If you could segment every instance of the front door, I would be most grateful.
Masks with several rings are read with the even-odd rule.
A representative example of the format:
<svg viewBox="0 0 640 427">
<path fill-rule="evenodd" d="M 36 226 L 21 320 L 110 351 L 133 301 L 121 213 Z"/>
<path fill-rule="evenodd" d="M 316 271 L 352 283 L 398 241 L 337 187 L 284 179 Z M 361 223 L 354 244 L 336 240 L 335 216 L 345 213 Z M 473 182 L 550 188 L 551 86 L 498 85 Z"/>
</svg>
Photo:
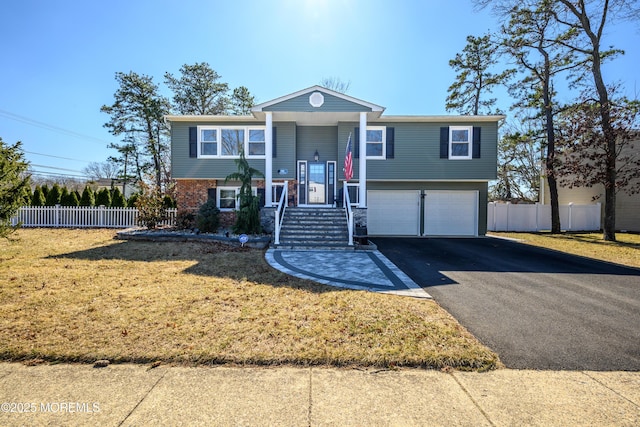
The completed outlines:
<svg viewBox="0 0 640 427">
<path fill-rule="evenodd" d="M 307 164 L 309 169 L 308 188 L 309 193 L 308 196 L 308 204 L 326 204 L 326 184 L 325 171 L 326 165 L 322 163 L 311 162 Z"/>
<path fill-rule="evenodd" d="M 335 161 L 323 162 L 318 162 L 298 161 L 298 205 L 332 205 L 335 197 Z"/>
</svg>

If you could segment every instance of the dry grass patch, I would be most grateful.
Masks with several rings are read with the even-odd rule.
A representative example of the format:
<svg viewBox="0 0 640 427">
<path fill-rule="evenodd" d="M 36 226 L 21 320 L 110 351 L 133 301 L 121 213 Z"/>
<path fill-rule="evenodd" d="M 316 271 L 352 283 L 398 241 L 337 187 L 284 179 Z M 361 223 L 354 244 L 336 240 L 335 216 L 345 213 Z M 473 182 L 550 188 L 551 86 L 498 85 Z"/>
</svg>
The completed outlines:
<svg viewBox="0 0 640 427">
<path fill-rule="evenodd" d="M 26 229 L 18 231 L 19 242 L 0 242 L 0 357 L 10 360 L 41 359 L 52 361 L 92 362 L 99 359 L 108 359 L 114 362 L 135 362 L 273 364 L 308 364 L 374 366 L 417 366 L 438 368 L 491 369 L 499 363 L 496 355 L 481 344 L 433 301 L 339 289 L 292 277 L 271 268 L 264 259 L 264 251 L 223 246 L 218 244 L 116 241 L 110 230 L 63 230 Z"/>
<path fill-rule="evenodd" d="M 616 233 L 617 242 L 608 242 L 603 240 L 601 233 L 565 233 L 561 234 L 539 233 L 519 233 L 491 232 L 492 235 L 517 239 L 524 243 L 556 250 L 577 255 L 634 267 L 640 267 L 640 235 L 623 233 Z"/>
</svg>

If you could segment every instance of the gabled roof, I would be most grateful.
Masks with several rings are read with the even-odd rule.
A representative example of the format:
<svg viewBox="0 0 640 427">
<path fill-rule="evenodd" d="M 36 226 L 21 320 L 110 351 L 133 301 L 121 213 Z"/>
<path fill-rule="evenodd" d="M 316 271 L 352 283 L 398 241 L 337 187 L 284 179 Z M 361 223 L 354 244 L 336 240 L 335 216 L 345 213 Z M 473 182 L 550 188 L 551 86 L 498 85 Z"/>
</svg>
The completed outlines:
<svg viewBox="0 0 640 427">
<path fill-rule="evenodd" d="M 379 116 L 385 109 L 384 107 L 349 96 L 339 92 L 334 91 L 318 85 L 317 85 L 283 96 L 267 102 L 257 105 L 251 109 L 252 113 L 258 113 L 264 111 L 270 107 L 301 96 L 308 94 L 310 95 L 315 92 L 320 92 L 346 101 L 355 104 L 359 105 L 372 112 L 377 112 Z"/>
</svg>

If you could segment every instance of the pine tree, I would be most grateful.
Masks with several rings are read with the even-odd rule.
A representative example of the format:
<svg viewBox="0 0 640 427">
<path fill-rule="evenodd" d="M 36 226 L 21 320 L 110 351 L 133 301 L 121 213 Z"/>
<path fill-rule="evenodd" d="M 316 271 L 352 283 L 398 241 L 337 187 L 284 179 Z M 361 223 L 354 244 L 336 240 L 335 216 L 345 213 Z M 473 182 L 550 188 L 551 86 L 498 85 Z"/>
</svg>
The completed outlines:
<svg viewBox="0 0 640 427">
<path fill-rule="evenodd" d="M 31 206 L 44 206 L 46 203 L 46 199 L 44 195 L 40 186 L 36 185 L 34 189 L 33 195 L 31 199 Z"/>
<path fill-rule="evenodd" d="M 114 207 L 126 207 L 127 204 L 125 199 L 119 188 L 116 187 L 113 191 L 112 193 L 112 197 L 111 206 Z"/>
<path fill-rule="evenodd" d="M 58 184 L 57 183 L 53 185 L 53 186 L 48 192 L 47 196 L 46 197 L 46 206 L 54 206 L 59 205 L 61 201 L 61 197 L 62 193 L 60 188 Z"/>
<path fill-rule="evenodd" d="M 79 199 L 77 196 L 77 191 L 73 191 L 68 194 L 67 199 L 64 206 L 68 206 L 75 207 L 79 206 Z"/>
<path fill-rule="evenodd" d="M 80 206 L 94 206 L 95 204 L 95 198 L 93 190 L 88 186 L 87 185 L 83 191 L 82 196 L 80 200 Z"/>
<path fill-rule="evenodd" d="M 0 137 L 0 237 L 8 238 L 8 236 L 16 230 L 18 226 L 12 225 L 12 218 L 24 204 L 25 198 L 30 191 L 30 177 L 27 173 L 28 163 L 24 160 L 20 141 L 12 145 L 6 145 Z"/>
<path fill-rule="evenodd" d="M 68 190 L 65 185 L 65 187 L 62 187 L 61 191 L 60 204 L 60 205 L 64 206 L 68 206 L 67 201 L 68 203 L 68 198 L 69 194 Z"/>
<path fill-rule="evenodd" d="M 259 209 L 260 200 L 258 196 L 253 196 L 251 185 L 252 178 L 255 176 L 263 176 L 261 172 L 250 166 L 244 155 L 244 151 L 240 151 L 240 158 L 235 160 L 238 171 L 227 176 L 225 182 L 229 180 L 236 180 L 241 182 L 239 197 L 239 207 L 233 229 L 234 233 L 239 234 L 243 233 L 252 234 L 257 234 L 261 232 L 261 227 Z"/>
<path fill-rule="evenodd" d="M 111 205 L 111 196 L 110 191 L 106 188 L 104 188 L 97 192 L 95 199 L 95 205 L 98 206 L 110 207 Z"/>
</svg>

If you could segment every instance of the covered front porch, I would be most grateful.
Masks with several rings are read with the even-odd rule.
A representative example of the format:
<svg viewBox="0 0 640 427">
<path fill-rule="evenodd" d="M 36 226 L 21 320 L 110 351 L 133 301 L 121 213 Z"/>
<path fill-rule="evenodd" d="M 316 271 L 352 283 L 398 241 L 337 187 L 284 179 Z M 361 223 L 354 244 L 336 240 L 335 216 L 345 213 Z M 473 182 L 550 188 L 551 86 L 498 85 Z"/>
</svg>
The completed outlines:
<svg viewBox="0 0 640 427">
<path fill-rule="evenodd" d="M 296 188 L 293 203 L 301 207 L 333 207 L 342 204 L 341 187 L 345 180 L 344 169 L 347 141 L 358 142 L 357 150 L 361 153 L 366 153 L 367 133 L 367 123 L 380 117 L 385 108 L 317 86 L 303 90 L 259 105 L 252 109 L 252 115 L 265 123 L 265 165 L 264 169 L 265 207 L 270 207 L 277 203 L 277 186 L 281 181 L 277 178 L 282 175 L 294 178 Z M 295 161 L 295 175 L 287 169 L 274 169 L 274 132 L 276 124 L 292 124 L 295 128 L 295 138 L 291 145 Z M 367 174 L 366 156 L 362 155 L 358 160 L 357 170 L 358 174 L 351 179 L 359 184 L 349 190 L 357 189 L 357 196 L 350 199 L 357 200 L 357 208 L 366 208 Z M 353 135 L 354 127 L 358 128 L 358 135 Z"/>
</svg>

